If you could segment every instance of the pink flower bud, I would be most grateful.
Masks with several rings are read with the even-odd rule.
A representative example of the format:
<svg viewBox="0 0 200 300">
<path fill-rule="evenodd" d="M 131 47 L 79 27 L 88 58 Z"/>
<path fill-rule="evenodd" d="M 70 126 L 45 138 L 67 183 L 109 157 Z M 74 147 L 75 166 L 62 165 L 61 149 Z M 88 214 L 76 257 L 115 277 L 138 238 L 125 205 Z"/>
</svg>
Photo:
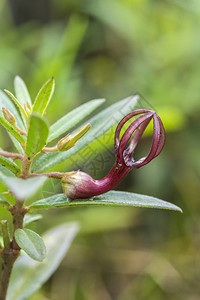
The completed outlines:
<svg viewBox="0 0 200 300">
<path fill-rule="evenodd" d="M 94 180 L 91 176 L 86 173 L 79 171 L 66 173 L 62 179 L 62 183 L 64 192 L 70 199 L 85 199 L 102 194 L 116 187 L 132 169 L 140 168 L 148 163 L 160 153 L 164 145 L 165 139 L 165 131 L 161 120 L 155 112 L 147 109 L 138 109 L 125 116 L 119 123 L 116 129 L 115 136 L 115 154 L 117 159 L 114 165 L 108 174 L 100 180 Z M 136 161 L 133 159 L 133 152 L 146 128 L 153 118 L 153 125 L 154 125 L 152 142 L 150 150 L 146 157 L 143 157 Z M 131 118 L 138 115 L 141 115 L 133 121 L 126 130 L 120 141 L 119 136 L 121 131 L 126 122 Z"/>
<path fill-rule="evenodd" d="M 62 179 L 62 184 L 64 192 L 70 199 L 84 198 L 88 198 L 90 187 L 93 192 L 96 181 L 88 174 L 79 170 L 77 171 L 75 171 L 67 173 L 65 175 Z"/>
</svg>

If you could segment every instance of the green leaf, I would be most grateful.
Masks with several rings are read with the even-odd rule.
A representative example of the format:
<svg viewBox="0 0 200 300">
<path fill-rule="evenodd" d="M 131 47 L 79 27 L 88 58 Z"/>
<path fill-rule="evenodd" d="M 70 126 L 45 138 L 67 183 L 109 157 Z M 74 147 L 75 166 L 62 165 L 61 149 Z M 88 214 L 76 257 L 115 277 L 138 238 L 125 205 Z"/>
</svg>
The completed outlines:
<svg viewBox="0 0 200 300">
<path fill-rule="evenodd" d="M 94 140 L 106 133 L 107 131 L 119 122 L 122 118 L 124 116 L 129 112 L 137 105 L 139 97 L 137 95 L 135 96 L 129 97 L 118 102 L 110 106 L 93 117 L 86 121 L 92 125 L 91 128 L 85 137 L 77 142 L 75 146 L 69 150 L 65 152 L 50 153 L 41 157 L 37 160 L 33 166 L 33 170 L 34 172 L 47 170 L 62 162 L 82 149 Z"/>
<path fill-rule="evenodd" d="M 43 237 L 47 250 L 46 258 L 40 263 L 34 261 L 25 255 L 21 255 L 15 263 L 11 276 L 11 278 L 8 290 L 7 300 L 21 300 L 27 299 L 37 291 L 50 277 L 55 271 L 60 264 L 65 255 L 69 248 L 78 230 L 79 229 L 77 223 L 70 223 L 68 224 L 64 224 L 54 228 L 48 231 Z"/>
<path fill-rule="evenodd" d="M 4 116 L 3 115 L 2 110 L 1 112 L 2 107 L 6 107 L 15 117 L 17 122 L 17 124 L 20 128 L 25 129 L 24 125 L 18 112 L 15 106 L 8 96 L 0 90 L 0 115 Z"/>
<path fill-rule="evenodd" d="M 20 247 L 22 249 L 33 259 L 40 262 L 41 261 L 46 257 L 46 248 L 42 238 L 36 233 L 33 231 L 29 229 L 17 229 L 15 232 L 15 238 L 17 243 Z"/>
<path fill-rule="evenodd" d="M 37 201 L 33 203 L 28 207 L 27 207 L 29 211 L 31 211 L 37 209 L 41 209 L 58 208 L 65 207 L 70 205 L 73 204 L 74 200 L 73 202 L 69 200 L 69 199 L 66 195 L 62 193 L 63 194 L 57 194 L 41 200 Z"/>
<path fill-rule="evenodd" d="M 177 206 L 168 202 L 159 199 L 154 197 L 127 192 L 115 191 L 110 191 L 106 193 L 95 197 L 90 199 L 82 200 L 69 200 L 65 194 L 59 194 L 34 202 L 29 208 L 30 211 L 34 209 L 43 209 L 59 207 L 75 206 L 82 205 L 100 205 L 129 206 L 140 207 L 165 209 L 174 210 L 182 212 L 182 210 Z"/>
<path fill-rule="evenodd" d="M 49 130 L 46 120 L 41 116 L 38 114 L 34 113 L 30 116 L 30 120 L 28 132 L 26 145 L 25 152 L 26 153 L 28 157 L 32 158 L 33 157 L 41 151 L 46 144 L 47 138 L 48 138 Z"/>
<path fill-rule="evenodd" d="M 6 92 L 17 106 L 19 109 L 22 117 L 24 121 L 24 124 L 26 124 L 26 120 L 28 117 L 27 113 L 26 112 L 21 104 L 15 96 L 9 91 L 5 89 L 4 91 Z"/>
<path fill-rule="evenodd" d="M 10 171 L 10 170 L 6 168 L 1 165 L 0 166 L 0 181 L 3 181 L 3 177 L 4 175 L 10 177 L 14 177 L 15 179 L 15 177 L 14 173 Z"/>
<path fill-rule="evenodd" d="M 8 169 L 12 172 L 17 175 L 18 174 L 21 172 L 19 167 L 10 159 L 2 156 L 0 156 L 0 164 Z"/>
<path fill-rule="evenodd" d="M 23 145 L 24 143 L 25 145 L 25 142 L 21 134 L 16 130 L 14 126 L 9 123 L 4 117 L 0 116 L 0 123 L 14 138 L 15 136 L 15 140 L 16 138 L 18 142 Z"/>
<path fill-rule="evenodd" d="M 10 205 L 6 198 L 1 195 L 0 196 L 0 206 L 2 206 L 6 208 L 9 208 L 10 206 Z"/>
<path fill-rule="evenodd" d="M 9 133 L 9 135 L 15 147 L 19 153 L 24 154 L 24 151 L 20 143 Z"/>
<path fill-rule="evenodd" d="M 44 114 L 47 107 L 50 101 L 54 91 L 55 86 L 55 82 L 53 77 L 50 79 L 43 85 L 38 94 L 36 97 L 33 108 L 33 111 L 36 112 L 40 113 L 42 115 Z"/>
<path fill-rule="evenodd" d="M 44 217 L 40 214 L 33 214 L 35 215 L 31 214 L 26 214 L 24 218 L 24 222 L 23 223 L 24 227 L 25 227 L 31 223 L 39 220 L 43 218 Z"/>
<path fill-rule="evenodd" d="M 28 102 L 31 106 L 32 104 L 31 99 L 26 85 L 24 81 L 23 81 L 21 77 L 17 76 L 16 76 L 14 80 L 14 84 L 16 96 L 19 101 L 21 104 L 22 105 L 26 105 L 27 103 Z"/>
<path fill-rule="evenodd" d="M 50 127 L 50 134 L 48 139 L 48 143 L 54 139 L 64 133 L 75 125 L 82 120 L 99 106 L 106 101 L 104 100 L 106 99 L 95 99 L 83 104 L 70 112 L 60 119 Z"/>
<path fill-rule="evenodd" d="M 17 124 L 20 128 L 25 129 L 24 124 L 14 104 L 13 103 L 7 95 L 0 90 L 0 114 L 3 118 L 2 107 L 6 107 L 10 112 L 12 112 L 16 119 L 17 123 Z M 17 140 L 9 133 L 9 135 L 14 145 L 18 151 L 19 153 L 23 153 L 23 150 L 21 146 Z"/>
<path fill-rule="evenodd" d="M 23 179 L 15 177 L 9 177 L 2 175 L 0 177 L 2 181 L 11 191 L 17 199 L 25 200 L 27 198 L 33 195 L 43 184 L 46 181 L 47 177 L 45 176 L 34 177 L 26 179 Z"/>
</svg>

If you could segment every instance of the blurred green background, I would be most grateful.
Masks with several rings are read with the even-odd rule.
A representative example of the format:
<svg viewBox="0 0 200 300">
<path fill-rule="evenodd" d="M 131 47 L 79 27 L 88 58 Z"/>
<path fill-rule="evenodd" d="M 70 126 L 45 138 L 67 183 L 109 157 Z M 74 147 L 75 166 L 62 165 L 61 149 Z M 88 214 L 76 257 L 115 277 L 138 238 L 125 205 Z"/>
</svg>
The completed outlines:
<svg viewBox="0 0 200 300">
<path fill-rule="evenodd" d="M 45 285 L 31 300 L 59 299 L 64 300 L 94 300 L 175 299 L 195 300 L 200 298 L 200 203 L 199 199 L 200 191 L 199 179 L 200 175 L 200 161 L 199 157 L 200 141 L 199 135 L 200 129 L 199 115 L 200 111 L 199 91 L 200 63 L 200 41 L 199 37 L 200 21 L 200 2 L 196 0 L 187 1 L 177 0 L 38 0 L 0 0 L 0 88 L 13 91 L 13 79 L 16 74 L 20 75 L 28 85 L 32 97 L 36 96 L 38 90 L 47 79 L 54 75 L 56 82 L 56 91 L 47 113 L 50 124 L 75 107 L 91 99 L 106 97 L 107 101 L 104 107 L 137 92 L 142 95 L 142 106 L 153 107 L 163 119 L 167 132 L 165 148 L 160 156 L 146 167 L 132 172 L 118 188 L 123 190 L 155 196 L 174 203 L 183 209 L 183 214 L 159 210 L 124 208 L 88 208 L 64 209 L 45 212 L 43 220 L 32 226 L 41 232 L 54 225 L 73 220 L 78 220 L 82 228 L 61 266 Z M 77 156 L 63 167 L 73 170 L 79 167 L 97 178 L 105 175 L 114 161 L 112 136 L 108 135 L 103 152 L 98 152 L 98 148 L 92 149 L 93 157 L 89 157 L 83 152 L 81 157 Z M 59 182 L 50 180 L 40 195 L 46 195 L 62 191 Z M 0 146 L 6 150 L 10 150 L 11 144 L 4 131 L 1 131 Z M 5 213 L 2 209 L 0 217 L 5 218 Z M 146 138 L 145 141 L 148 148 L 150 139 Z M 111 146 L 107 148 L 107 139 Z"/>
</svg>

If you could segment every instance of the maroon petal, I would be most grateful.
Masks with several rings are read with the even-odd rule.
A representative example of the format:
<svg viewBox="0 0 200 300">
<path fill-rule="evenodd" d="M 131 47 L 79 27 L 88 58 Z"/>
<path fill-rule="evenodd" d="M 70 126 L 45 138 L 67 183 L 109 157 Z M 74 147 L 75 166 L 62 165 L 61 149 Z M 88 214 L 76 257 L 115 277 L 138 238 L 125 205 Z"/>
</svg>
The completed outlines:
<svg viewBox="0 0 200 300">
<path fill-rule="evenodd" d="M 150 110 L 144 109 L 139 109 L 129 114 L 122 119 L 118 125 L 116 130 L 115 137 L 115 152 L 117 159 L 118 163 L 123 165 L 124 164 L 129 167 L 134 168 L 140 168 L 148 163 L 160 153 L 164 145 L 165 139 L 165 132 L 164 127 L 161 120 L 158 115 L 154 112 Z M 133 152 L 139 141 L 141 137 L 152 118 L 153 118 L 154 127 L 153 134 L 152 144 L 149 152 L 147 156 L 140 159 L 134 162 L 133 156 Z M 143 114 L 143 115 L 134 120 L 131 124 L 126 130 L 121 139 L 119 142 L 119 136 L 122 128 L 127 121 L 134 116 L 139 114 Z M 128 147 L 127 146 L 130 139 L 133 134 L 133 136 Z"/>
<path fill-rule="evenodd" d="M 153 138 L 151 147 L 149 152 L 147 156 L 135 162 L 133 162 L 132 167 L 137 168 L 139 168 L 147 164 L 154 158 L 159 155 L 164 145 L 165 141 L 165 133 L 163 125 L 159 117 L 154 113 L 153 117 L 154 127 Z"/>
<path fill-rule="evenodd" d="M 117 157 L 119 164 L 120 162 L 121 164 L 124 159 L 123 154 L 128 143 L 131 137 L 135 130 L 139 128 L 139 126 L 141 126 L 145 121 L 145 125 L 147 120 L 149 123 L 153 116 L 153 113 L 151 112 L 147 112 L 147 113 L 141 116 L 140 116 L 131 123 L 131 124 L 127 129 L 123 135 L 119 144 L 118 152 Z M 138 143 L 139 140 L 134 139 L 136 140 L 134 141 Z M 140 137 L 140 134 L 138 134 L 137 137 Z"/>
<path fill-rule="evenodd" d="M 126 115 L 119 123 L 116 129 L 115 134 L 115 155 L 117 156 L 119 145 L 120 141 L 119 143 L 119 137 L 121 130 L 125 123 L 131 119 L 133 117 L 137 115 L 146 113 L 151 112 L 150 110 L 146 109 L 139 109 L 137 110 L 136 110 Z"/>
</svg>

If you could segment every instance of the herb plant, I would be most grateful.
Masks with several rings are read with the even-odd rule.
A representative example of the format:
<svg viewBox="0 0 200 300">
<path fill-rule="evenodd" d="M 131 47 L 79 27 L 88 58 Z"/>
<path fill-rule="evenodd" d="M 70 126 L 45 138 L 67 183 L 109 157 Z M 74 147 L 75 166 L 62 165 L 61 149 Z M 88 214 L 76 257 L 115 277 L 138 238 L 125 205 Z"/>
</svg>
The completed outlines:
<svg viewBox="0 0 200 300">
<path fill-rule="evenodd" d="M 9 211 L 13 220 L 12 230 L 9 230 L 8 220 L 1 220 L 1 226 L 2 238 L 0 242 L 1 264 L 0 293 L 0 300 L 19 300 L 26 299 L 39 289 L 44 282 L 49 278 L 58 266 L 64 256 L 79 228 L 76 223 L 64 224 L 51 229 L 42 237 L 32 230 L 25 228 L 28 224 L 42 217 L 34 211 L 45 209 L 84 205 L 110 205 L 160 208 L 181 211 L 180 208 L 168 202 L 152 197 L 113 190 L 130 170 L 139 168 L 147 164 L 161 152 L 165 141 L 165 131 L 161 120 L 155 112 L 142 108 L 134 110 L 138 105 L 139 96 L 130 97 L 116 103 L 97 114 L 73 132 L 69 130 L 74 127 L 105 101 L 100 99 L 90 101 L 73 110 L 49 127 L 48 123 L 44 116 L 48 105 L 52 97 L 55 85 L 54 77 L 47 81 L 39 91 L 33 103 L 23 80 L 17 76 L 14 81 L 15 95 L 5 89 L 6 94 L 0 91 L 0 123 L 7 131 L 15 147 L 18 152 L 10 152 L 0 149 L 0 179 L 8 192 L 0 195 L 0 205 Z M 102 180 L 95 180 L 88 174 L 79 170 L 68 172 L 48 172 L 48 170 L 66 160 L 114 127 L 118 123 L 115 133 L 115 152 L 116 160 L 110 172 Z M 64 192 L 50 197 L 34 201 L 30 204 L 26 201 L 30 196 L 34 195 L 48 178 L 56 178 L 60 180 Z M 135 161 L 133 157 L 133 153 L 138 143 L 151 120 L 153 120 L 153 131 L 152 144 L 148 155 Z M 64 134 L 66 135 L 51 146 L 47 145 Z M 129 125 L 124 131 L 123 126 L 129 121 Z M 138 117 L 130 122 L 131 117 Z M 124 133 L 120 136 L 122 129 Z"/>
</svg>

